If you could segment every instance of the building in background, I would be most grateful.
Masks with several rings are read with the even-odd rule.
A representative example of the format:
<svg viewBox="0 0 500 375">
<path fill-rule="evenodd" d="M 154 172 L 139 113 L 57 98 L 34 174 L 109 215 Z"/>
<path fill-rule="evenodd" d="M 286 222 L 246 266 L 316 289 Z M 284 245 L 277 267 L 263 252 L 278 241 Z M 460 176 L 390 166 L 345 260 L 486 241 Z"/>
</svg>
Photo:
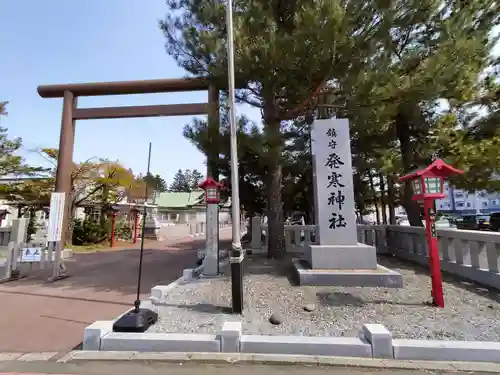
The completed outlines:
<svg viewBox="0 0 500 375">
<path fill-rule="evenodd" d="M 157 208 L 157 218 L 160 223 L 172 223 L 205 222 L 206 218 L 206 205 L 204 196 L 205 192 L 200 189 L 189 192 L 162 192 L 157 194 L 155 201 Z M 230 209 L 231 205 L 229 199 L 225 202 L 221 202 L 219 212 L 219 221 L 231 221 Z"/>
<path fill-rule="evenodd" d="M 439 212 L 448 213 L 465 214 L 488 213 L 500 211 L 500 193 L 496 192 L 492 193 L 488 193 L 487 191 L 481 191 L 469 192 L 465 190 L 452 187 L 445 180 L 444 192 L 447 196 L 442 199 L 436 200 L 436 208 Z"/>
</svg>

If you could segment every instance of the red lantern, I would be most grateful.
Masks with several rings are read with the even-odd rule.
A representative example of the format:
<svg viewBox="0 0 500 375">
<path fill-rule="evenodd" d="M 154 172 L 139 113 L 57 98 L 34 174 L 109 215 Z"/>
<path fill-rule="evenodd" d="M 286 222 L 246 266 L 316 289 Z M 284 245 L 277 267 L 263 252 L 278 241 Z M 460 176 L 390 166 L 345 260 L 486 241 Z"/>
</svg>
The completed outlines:
<svg viewBox="0 0 500 375">
<path fill-rule="evenodd" d="M 399 181 L 404 182 L 412 182 L 413 200 L 424 202 L 424 213 L 426 225 L 426 234 L 428 245 L 429 260 L 432 278 L 432 295 L 434 305 L 444 308 L 444 302 L 438 245 L 437 235 L 435 227 L 436 214 L 434 211 L 434 200 L 446 197 L 443 192 L 444 182 L 444 178 L 458 174 L 463 174 L 464 172 L 454 168 L 443 161 L 444 160 L 437 159 L 427 167 L 409 174 L 400 178 Z"/>
<path fill-rule="evenodd" d="M 218 204 L 220 200 L 219 197 L 219 190 L 223 185 L 213 179 L 212 177 L 208 176 L 203 182 L 199 184 L 199 187 L 205 191 L 205 200 L 207 204 Z"/>
</svg>

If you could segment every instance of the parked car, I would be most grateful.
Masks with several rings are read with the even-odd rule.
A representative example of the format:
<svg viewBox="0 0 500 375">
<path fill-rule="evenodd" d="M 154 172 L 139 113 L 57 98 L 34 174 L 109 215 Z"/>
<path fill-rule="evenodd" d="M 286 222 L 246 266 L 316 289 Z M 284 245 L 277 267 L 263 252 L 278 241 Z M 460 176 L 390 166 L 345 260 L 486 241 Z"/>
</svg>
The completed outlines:
<svg viewBox="0 0 500 375">
<path fill-rule="evenodd" d="M 495 212 L 490 215 L 489 225 L 489 229 L 492 231 L 500 231 L 500 212 Z"/>
<path fill-rule="evenodd" d="M 490 215 L 478 214 L 474 214 L 472 215 L 464 215 L 461 217 L 457 218 L 456 223 L 457 229 L 468 230 L 490 230 Z"/>
<path fill-rule="evenodd" d="M 449 220 L 440 218 L 442 219 L 435 220 L 435 227 L 438 229 L 456 229 L 456 225 Z M 404 220 L 406 221 L 402 221 L 397 225 L 406 226 L 410 226 L 410 224 L 408 220 Z M 424 227 L 426 226 L 425 220 L 421 220 Z"/>
</svg>

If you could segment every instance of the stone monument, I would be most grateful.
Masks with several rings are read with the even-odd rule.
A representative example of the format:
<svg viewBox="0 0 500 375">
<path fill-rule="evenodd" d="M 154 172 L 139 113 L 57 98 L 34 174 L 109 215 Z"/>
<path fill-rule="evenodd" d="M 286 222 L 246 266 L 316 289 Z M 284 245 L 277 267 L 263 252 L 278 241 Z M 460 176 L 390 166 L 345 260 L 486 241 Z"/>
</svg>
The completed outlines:
<svg viewBox="0 0 500 375">
<path fill-rule="evenodd" d="M 304 259 L 293 262 L 302 285 L 374 286 L 402 287 L 402 278 L 400 274 L 377 264 L 376 247 L 357 242 L 357 235 L 353 183 L 353 171 L 350 146 L 349 124 L 347 119 L 320 119 L 313 123 L 311 135 L 312 141 L 314 193 L 315 204 L 316 232 L 315 243 L 304 249 Z"/>
<path fill-rule="evenodd" d="M 144 235 L 145 239 L 155 240 L 159 240 L 159 230 L 161 226 L 159 221 L 157 218 L 157 209 L 156 205 L 150 205 L 146 203 L 146 218 L 145 222 Z"/>
</svg>

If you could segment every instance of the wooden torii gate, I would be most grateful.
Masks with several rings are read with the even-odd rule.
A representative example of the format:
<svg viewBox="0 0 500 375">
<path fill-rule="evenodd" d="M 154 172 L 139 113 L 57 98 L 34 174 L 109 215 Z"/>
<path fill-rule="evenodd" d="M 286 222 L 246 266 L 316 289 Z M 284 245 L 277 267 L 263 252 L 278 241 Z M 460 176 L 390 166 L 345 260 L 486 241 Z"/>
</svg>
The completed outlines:
<svg viewBox="0 0 500 375">
<path fill-rule="evenodd" d="M 66 193 L 65 205 L 61 238 L 63 246 L 66 239 L 66 230 L 68 225 L 71 176 L 73 157 L 75 126 L 75 120 L 149 117 L 168 116 L 178 116 L 208 114 L 208 132 L 212 147 L 207 158 L 207 174 L 218 180 L 219 175 L 218 166 L 219 152 L 217 138 L 219 131 L 219 89 L 204 78 L 184 78 L 182 79 L 168 79 L 133 81 L 84 83 L 53 85 L 43 85 L 38 87 L 38 94 L 43 98 L 63 98 L 62 120 L 59 144 L 59 153 L 56 176 L 56 184 L 55 191 Z M 80 96 L 97 96 L 178 92 L 185 91 L 203 91 L 208 89 L 208 103 L 201 103 L 137 106 L 86 108 L 78 108 L 76 99 Z"/>
</svg>

